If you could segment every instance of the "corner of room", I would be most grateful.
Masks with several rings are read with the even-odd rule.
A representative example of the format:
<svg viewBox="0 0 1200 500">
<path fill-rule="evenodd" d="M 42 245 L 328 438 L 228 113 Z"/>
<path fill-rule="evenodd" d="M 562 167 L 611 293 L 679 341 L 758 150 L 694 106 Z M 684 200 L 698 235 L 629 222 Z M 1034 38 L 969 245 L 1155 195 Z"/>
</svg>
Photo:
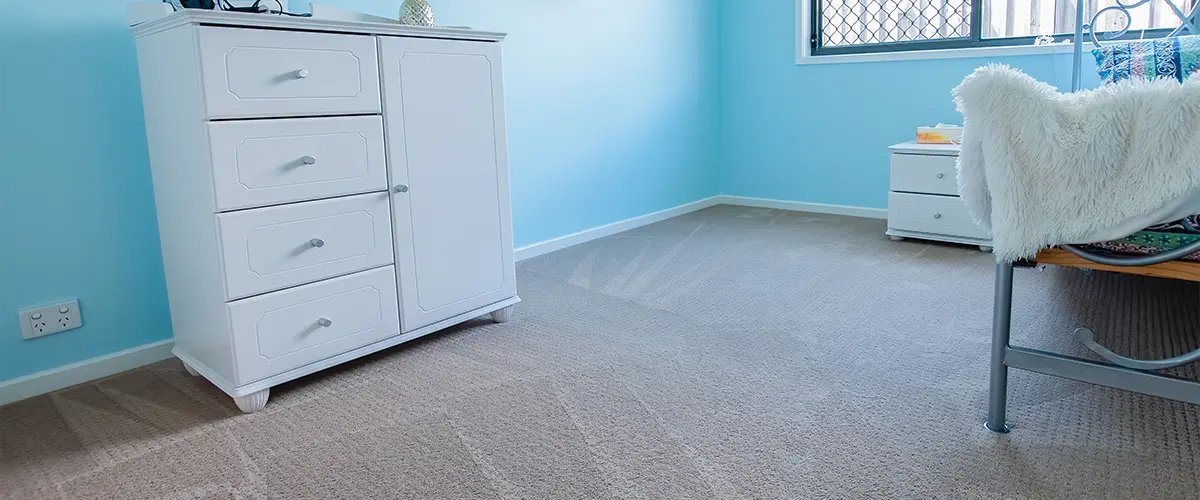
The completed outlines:
<svg viewBox="0 0 1200 500">
<path fill-rule="evenodd" d="M 0 498 L 1064 498 L 1192 498 L 1200 489 L 1200 76 L 1200 0 L 260 0 L 0 1 Z"/>
</svg>

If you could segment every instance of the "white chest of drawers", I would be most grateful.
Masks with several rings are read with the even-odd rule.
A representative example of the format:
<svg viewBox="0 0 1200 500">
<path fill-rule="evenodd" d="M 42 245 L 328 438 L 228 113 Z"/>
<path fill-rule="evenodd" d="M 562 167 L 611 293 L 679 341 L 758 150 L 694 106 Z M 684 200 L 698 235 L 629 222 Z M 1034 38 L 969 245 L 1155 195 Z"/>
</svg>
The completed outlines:
<svg viewBox="0 0 1200 500">
<path fill-rule="evenodd" d="M 891 183 L 889 198 L 887 234 L 894 240 L 908 238 L 932 240 L 975 245 L 984 251 L 991 251 L 991 239 L 986 230 L 975 224 L 958 194 L 956 175 L 956 164 L 959 148 L 954 145 L 928 145 L 909 142 L 891 146 Z"/>
<path fill-rule="evenodd" d="M 497 321 L 506 321 L 517 301 L 508 181 L 500 43 L 503 33 L 188 10 L 134 26 L 160 234 L 175 342 L 174 352 L 193 374 L 202 375 L 230 395 L 244 412 L 262 410 L 273 386 L 488 313 Z"/>
</svg>

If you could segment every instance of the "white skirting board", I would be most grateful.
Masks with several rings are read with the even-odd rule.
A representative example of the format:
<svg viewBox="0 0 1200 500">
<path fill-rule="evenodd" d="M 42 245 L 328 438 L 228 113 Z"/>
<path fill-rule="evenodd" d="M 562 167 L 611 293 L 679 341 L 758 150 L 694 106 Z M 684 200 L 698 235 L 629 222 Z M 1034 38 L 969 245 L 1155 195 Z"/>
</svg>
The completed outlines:
<svg viewBox="0 0 1200 500">
<path fill-rule="evenodd" d="M 724 195 L 717 195 L 649 214 L 631 218 L 519 248 L 515 252 L 516 261 L 524 260 L 703 209 L 723 204 L 880 219 L 887 219 L 887 209 L 820 204 Z M 0 383 L 0 404 L 5 404 L 109 376 L 170 358 L 173 342 L 168 339 L 6 381 Z"/>
<path fill-rule="evenodd" d="M 887 209 L 800 202 L 727 195 L 718 195 L 648 214 L 624 220 L 518 248 L 515 252 L 515 259 L 519 261 L 535 257 L 604 237 L 633 229 L 717 205 L 729 205 L 777 209 L 793 211 L 848 216 L 877 219 L 887 219 Z"/>
<path fill-rule="evenodd" d="M 720 196 L 714 196 L 674 207 L 589 229 L 518 248 L 515 251 L 515 260 L 520 261 L 542 255 L 576 245 L 672 218 L 720 204 Z"/>
<path fill-rule="evenodd" d="M 886 208 L 872 208 L 853 206 L 812 203 L 740 196 L 723 195 L 718 197 L 720 204 L 777 209 L 802 212 L 849 216 L 862 218 L 881 219 L 887 220 L 888 212 Z"/>
<path fill-rule="evenodd" d="M 102 356 L 39 372 L 6 381 L 0 383 L 0 404 L 5 404 L 98 379 L 171 358 L 172 340 L 167 339 Z"/>
</svg>

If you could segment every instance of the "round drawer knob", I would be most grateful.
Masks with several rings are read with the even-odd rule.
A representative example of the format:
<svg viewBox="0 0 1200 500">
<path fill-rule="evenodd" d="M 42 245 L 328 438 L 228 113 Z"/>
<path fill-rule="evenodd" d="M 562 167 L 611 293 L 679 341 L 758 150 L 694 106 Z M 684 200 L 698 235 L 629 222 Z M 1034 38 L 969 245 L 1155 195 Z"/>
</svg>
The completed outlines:
<svg viewBox="0 0 1200 500">
<path fill-rule="evenodd" d="M 329 327 L 332 325 L 332 321 L 329 319 L 325 318 L 321 318 L 316 322 L 322 327 Z"/>
<path fill-rule="evenodd" d="M 942 179 L 946 176 L 942 173 L 938 173 L 936 176 L 937 179 Z"/>
<path fill-rule="evenodd" d="M 316 161 L 315 157 L 311 156 L 303 156 L 301 159 L 302 163 L 306 165 L 312 165 L 316 163 Z"/>
<path fill-rule="evenodd" d="M 309 76 L 309 72 L 307 70 L 303 69 L 299 69 L 294 72 L 294 74 L 295 78 L 299 79 L 303 79 L 308 77 Z"/>
<path fill-rule="evenodd" d="M 398 193 L 404 193 L 408 192 L 409 188 L 407 185 L 400 184 L 400 185 L 395 186 L 394 190 Z"/>
<path fill-rule="evenodd" d="M 942 214 L 940 213 L 935 213 L 934 216 L 935 219 L 940 219 L 942 218 Z"/>
<path fill-rule="evenodd" d="M 318 248 L 322 247 L 326 244 L 325 243 L 322 239 L 318 238 L 313 238 L 315 239 L 310 240 L 310 246 Z"/>
</svg>

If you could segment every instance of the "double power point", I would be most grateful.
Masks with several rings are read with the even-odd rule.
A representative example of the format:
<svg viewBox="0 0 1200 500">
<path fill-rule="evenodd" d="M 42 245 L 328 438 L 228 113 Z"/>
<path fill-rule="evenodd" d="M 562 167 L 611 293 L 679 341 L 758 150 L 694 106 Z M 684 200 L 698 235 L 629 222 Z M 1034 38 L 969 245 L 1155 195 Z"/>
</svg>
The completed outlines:
<svg viewBox="0 0 1200 500">
<path fill-rule="evenodd" d="M 18 312 L 21 325 L 22 336 L 26 339 L 31 339 L 67 330 L 78 328 L 82 326 L 82 317 L 77 299 L 69 301 L 36 308 L 25 309 Z"/>
</svg>

